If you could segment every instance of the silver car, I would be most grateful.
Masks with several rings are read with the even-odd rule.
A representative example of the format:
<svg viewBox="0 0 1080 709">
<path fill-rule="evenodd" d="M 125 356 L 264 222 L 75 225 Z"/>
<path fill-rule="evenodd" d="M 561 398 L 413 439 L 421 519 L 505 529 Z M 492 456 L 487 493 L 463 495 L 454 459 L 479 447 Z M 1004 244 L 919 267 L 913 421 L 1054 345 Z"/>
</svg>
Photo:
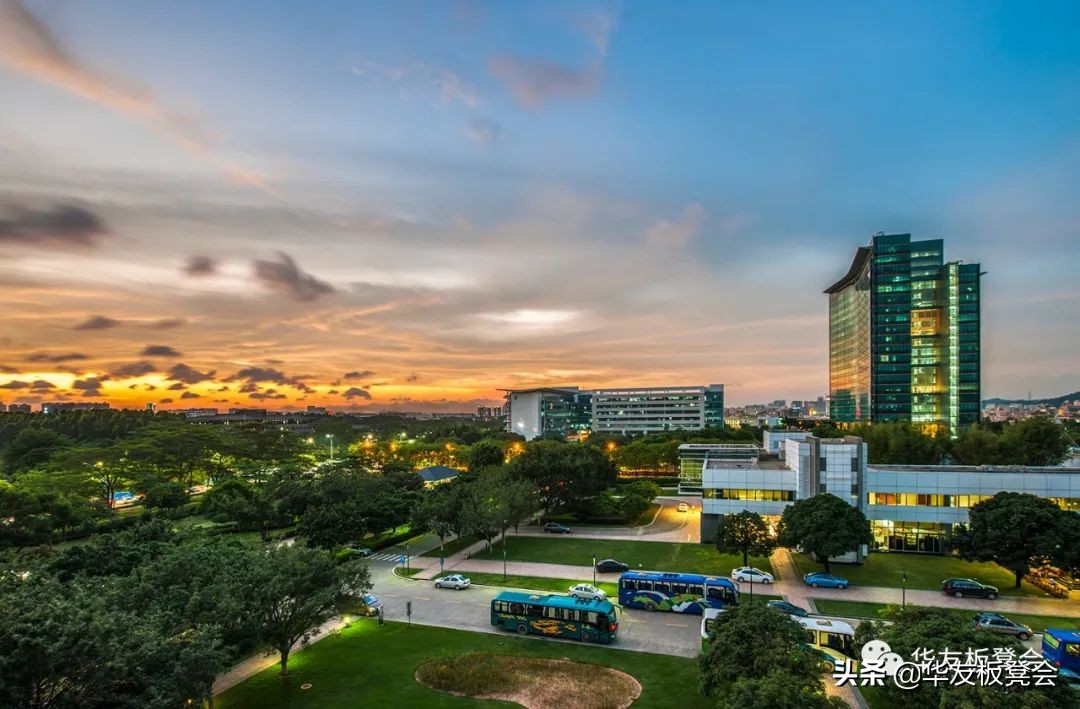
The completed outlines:
<svg viewBox="0 0 1080 709">
<path fill-rule="evenodd" d="M 974 616 L 974 624 L 976 629 L 988 630 L 1017 637 L 1021 640 L 1028 640 L 1032 635 L 1032 631 L 1030 627 L 1024 625 L 1013 621 L 1000 614 L 994 613 L 982 613 Z"/>
</svg>

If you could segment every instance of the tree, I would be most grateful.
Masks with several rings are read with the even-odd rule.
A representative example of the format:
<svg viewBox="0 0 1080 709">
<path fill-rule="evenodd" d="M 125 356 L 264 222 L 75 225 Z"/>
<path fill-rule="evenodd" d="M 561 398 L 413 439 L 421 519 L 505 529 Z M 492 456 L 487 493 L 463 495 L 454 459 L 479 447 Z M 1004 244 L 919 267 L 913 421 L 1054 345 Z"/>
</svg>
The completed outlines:
<svg viewBox="0 0 1080 709">
<path fill-rule="evenodd" d="M 752 697 L 754 702 L 751 706 L 765 707 L 804 706 L 800 704 L 768 703 L 761 682 L 768 686 L 787 685 L 783 697 L 823 695 L 824 687 L 820 671 L 820 662 L 806 645 L 806 630 L 788 616 L 761 605 L 738 605 L 718 615 L 708 649 L 699 658 L 701 688 L 705 694 L 720 697 L 720 707 L 739 706 L 733 703 L 733 690 L 740 697 Z M 753 638 L 753 652 L 747 650 L 747 638 Z M 843 705 L 816 704 L 816 706 L 839 706 Z"/>
<path fill-rule="evenodd" d="M 460 526 L 460 500 L 462 488 L 455 483 L 449 483 L 439 485 L 424 493 L 414 511 L 413 523 L 417 529 L 427 529 L 439 537 L 441 552 L 444 548 L 446 538 Z"/>
<path fill-rule="evenodd" d="M 858 652 L 866 642 L 877 639 L 884 640 L 891 650 L 911 662 L 917 649 L 939 650 L 963 648 L 965 652 L 976 652 L 985 648 L 987 656 L 994 657 L 997 648 L 1011 649 L 1018 658 L 1025 650 L 1016 640 L 993 633 L 975 630 L 970 622 L 945 609 L 909 605 L 901 608 L 894 605 L 884 612 L 884 618 L 892 623 L 868 622 L 860 624 L 856 631 L 855 648 Z M 973 709 L 997 709 L 1001 707 L 1016 707 L 1024 709 L 1049 709 L 1053 707 L 1074 706 L 1075 699 L 1069 696 L 1070 690 L 1061 683 L 1053 687 L 988 685 L 978 686 L 924 681 L 914 688 L 901 690 L 887 679 L 880 691 L 884 694 L 882 706 L 897 707 L 963 707 Z"/>
<path fill-rule="evenodd" d="M 1070 444 L 1064 433 L 1064 429 L 1047 417 L 1035 417 L 1016 422 L 1005 429 L 1002 435 L 1002 446 L 1008 459 L 1004 462 L 1012 464 L 1036 466 L 1048 466 L 1060 464 L 1069 454 Z"/>
<path fill-rule="evenodd" d="M 613 483 L 616 477 L 616 470 L 613 464 L 601 450 L 594 446 L 563 443 L 549 440 L 532 441 L 522 453 L 514 458 L 508 466 L 512 474 L 530 481 L 538 491 L 539 502 L 544 509 L 555 510 L 571 500 L 584 498 L 598 493 Z"/>
<path fill-rule="evenodd" d="M 789 548 L 801 548 L 823 561 L 826 572 L 830 571 L 830 558 L 856 550 L 862 545 L 871 543 L 873 539 L 870 523 L 862 512 L 854 506 L 829 493 L 823 493 L 796 502 L 784 510 L 779 526 L 778 543 Z"/>
<path fill-rule="evenodd" d="M 505 455 L 503 444 L 497 441 L 486 439 L 476 443 L 469 448 L 467 462 L 469 472 L 475 472 L 488 467 L 501 466 L 504 462 Z"/>
<path fill-rule="evenodd" d="M 467 486 L 461 497 L 461 524 L 466 531 L 486 541 L 489 548 L 493 539 L 506 526 L 509 515 L 506 499 L 502 496 L 499 482 L 489 478 L 475 482 Z"/>
<path fill-rule="evenodd" d="M 769 556 L 777 545 L 776 539 L 771 533 L 767 524 L 758 513 L 745 510 L 739 513 L 720 515 L 715 540 L 715 544 L 718 551 L 725 554 L 741 554 L 743 566 L 749 565 L 748 556 Z"/>
<path fill-rule="evenodd" d="M 11 473 L 31 468 L 46 463 L 57 452 L 72 444 L 69 438 L 49 429 L 24 428 L 18 432 L 4 450 L 3 461 L 5 470 Z"/>
<path fill-rule="evenodd" d="M 792 674 L 785 668 L 779 667 L 769 671 L 764 677 L 748 677 L 735 681 L 726 695 L 720 698 L 717 704 L 718 709 L 844 709 L 847 705 L 838 697 L 831 697 L 813 688 L 792 681 Z"/>
<path fill-rule="evenodd" d="M 254 572 L 251 582 L 251 610 L 258 625 L 261 641 L 280 656 L 281 675 L 288 676 L 288 659 L 294 644 L 308 640 L 317 633 L 320 626 L 335 614 L 339 596 L 358 597 L 370 589 L 371 584 L 366 565 L 355 561 L 338 565 L 325 553 L 298 544 L 267 549 L 264 561 Z"/>
<path fill-rule="evenodd" d="M 992 432 L 976 426 L 961 431 L 952 446 L 952 454 L 957 464 L 966 465 L 988 465 L 997 464 L 1002 461 L 1002 447 L 1000 437 Z"/>
<path fill-rule="evenodd" d="M 1020 587 L 1023 578 L 1029 571 L 1033 558 L 1044 558 L 1060 566 L 1071 567 L 1080 561 L 1080 520 L 1075 513 L 1063 510 L 1049 500 L 1025 493 L 999 492 L 991 498 L 978 503 L 969 509 L 969 522 L 968 526 L 958 525 L 954 535 L 954 542 L 964 558 L 995 562 L 1014 573 L 1016 589 Z"/>
<path fill-rule="evenodd" d="M 189 498 L 186 489 L 178 483 L 172 482 L 160 482 L 146 488 L 144 499 L 144 507 L 149 508 L 174 509 L 186 504 Z"/>
</svg>

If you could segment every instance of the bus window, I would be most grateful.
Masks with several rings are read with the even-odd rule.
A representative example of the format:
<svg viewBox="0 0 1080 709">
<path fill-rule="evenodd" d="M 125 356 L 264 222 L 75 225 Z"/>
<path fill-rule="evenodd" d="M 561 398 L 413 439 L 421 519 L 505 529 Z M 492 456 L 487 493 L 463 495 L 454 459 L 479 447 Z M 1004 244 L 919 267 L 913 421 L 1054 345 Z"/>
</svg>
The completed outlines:
<svg viewBox="0 0 1080 709">
<path fill-rule="evenodd" d="M 671 587 L 671 591 L 673 595 L 678 595 L 685 594 L 687 589 L 686 584 L 680 583 L 673 583 Z"/>
<path fill-rule="evenodd" d="M 669 588 L 667 582 L 655 582 L 653 585 L 653 591 L 660 593 L 669 593 Z"/>
<path fill-rule="evenodd" d="M 704 595 L 703 591 L 703 587 L 699 585 L 690 585 L 688 588 L 688 593 L 698 596 L 702 596 Z"/>
<path fill-rule="evenodd" d="M 599 621 L 599 615 L 595 612 L 588 612 L 586 622 L 593 626 L 598 625 Z"/>
<path fill-rule="evenodd" d="M 499 613 L 509 613 L 508 604 L 504 601 L 496 601 L 494 604 L 494 610 Z"/>
<path fill-rule="evenodd" d="M 539 617 L 543 615 L 543 607 L 538 605 L 528 605 L 526 608 L 526 615 L 532 616 Z"/>
<path fill-rule="evenodd" d="M 637 590 L 637 581 L 633 579 L 621 579 L 621 587 L 628 590 Z"/>
<path fill-rule="evenodd" d="M 517 615 L 524 615 L 524 606 L 519 603 L 511 603 L 510 606 L 510 613 Z"/>
<path fill-rule="evenodd" d="M 653 590 L 653 582 L 649 580 L 637 580 L 637 590 L 648 591 Z"/>
<path fill-rule="evenodd" d="M 1065 646 L 1065 654 L 1072 656 L 1080 656 L 1080 644 L 1074 643 L 1067 643 Z"/>
<path fill-rule="evenodd" d="M 722 601 L 727 599 L 725 599 L 724 589 L 714 586 L 708 586 L 707 589 L 707 594 L 708 598 Z"/>
</svg>

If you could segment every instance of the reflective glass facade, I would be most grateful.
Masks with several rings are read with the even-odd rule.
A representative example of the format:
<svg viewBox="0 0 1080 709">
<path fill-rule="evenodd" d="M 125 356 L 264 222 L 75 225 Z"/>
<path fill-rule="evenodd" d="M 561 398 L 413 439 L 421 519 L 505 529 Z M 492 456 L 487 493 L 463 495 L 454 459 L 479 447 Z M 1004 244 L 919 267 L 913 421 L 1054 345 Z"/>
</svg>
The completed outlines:
<svg viewBox="0 0 1080 709">
<path fill-rule="evenodd" d="M 878 234 L 867 247 L 860 247 L 846 276 L 829 288 L 830 328 L 830 370 L 831 418 L 838 422 L 894 421 L 946 427 L 954 432 L 961 426 L 979 421 L 980 378 L 979 264 L 945 263 L 942 239 L 912 241 L 909 234 L 891 235 Z"/>
</svg>

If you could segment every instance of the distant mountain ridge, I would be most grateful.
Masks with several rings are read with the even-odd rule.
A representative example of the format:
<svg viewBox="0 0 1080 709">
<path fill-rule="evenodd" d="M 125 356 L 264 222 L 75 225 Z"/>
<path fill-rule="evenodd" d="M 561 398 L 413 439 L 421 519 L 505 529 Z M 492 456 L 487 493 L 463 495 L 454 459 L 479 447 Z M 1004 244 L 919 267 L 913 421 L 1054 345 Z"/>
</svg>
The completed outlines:
<svg viewBox="0 0 1080 709">
<path fill-rule="evenodd" d="M 1061 406 L 1065 401 L 1070 401 L 1080 399 L 1080 391 L 1079 391 L 1053 398 L 1039 399 L 1009 399 L 995 398 L 983 400 L 982 404 L 984 407 L 988 405 L 1007 405 L 1011 404 L 1032 405 Z"/>
</svg>

